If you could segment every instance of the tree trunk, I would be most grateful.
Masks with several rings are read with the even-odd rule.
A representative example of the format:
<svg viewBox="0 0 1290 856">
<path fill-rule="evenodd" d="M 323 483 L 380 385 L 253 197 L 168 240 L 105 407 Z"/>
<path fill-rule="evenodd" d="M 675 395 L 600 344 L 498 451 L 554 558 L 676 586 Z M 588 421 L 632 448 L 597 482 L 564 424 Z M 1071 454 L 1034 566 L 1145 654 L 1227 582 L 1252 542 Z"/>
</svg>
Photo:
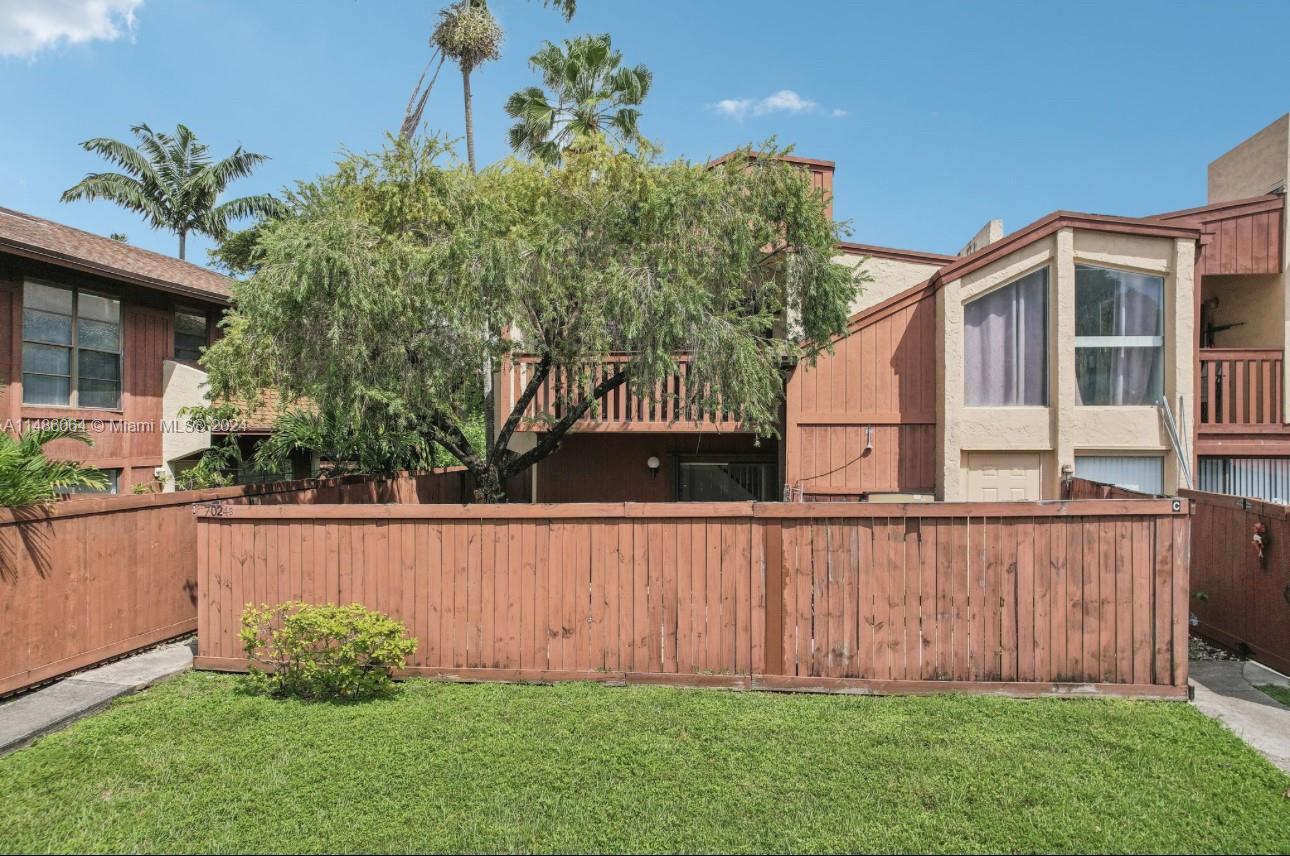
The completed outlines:
<svg viewBox="0 0 1290 856">
<path fill-rule="evenodd" d="M 492 362 L 487 355 L 482 359 L 483 391 L 483 411 L 486 455 L 492 453 L 495 441 L 495 412 Z M 477 171 L 473 128 L 473 105 L 469 68 L 462 67 L 466 143 L 469 169 L 473 175 Z"/>
<path fill-rule="evenodd" d="M 181 230 L 179 233 L 179 246 L 178 257 L 181 261 L 185 259 L 186 243 L 186 230 Z"/>
<path fill-rule="evenodd" d="M 510 502 L 501 476 L 500 467 L 494 465 L 486 468 L 481 472 L 473 474 L 475 482 L 474 493 L 476 502 L 498 504 Z"/>
<path fill-rule="evenodd" d="M 472 174 L 477 171 L 475 153 L 473 127 L 473 110 L 470 77 L 470 70 L 463 66 L 462 72 L 463 80 L 465 127 L 468 162 L 469 168 Z"/>
</svg>

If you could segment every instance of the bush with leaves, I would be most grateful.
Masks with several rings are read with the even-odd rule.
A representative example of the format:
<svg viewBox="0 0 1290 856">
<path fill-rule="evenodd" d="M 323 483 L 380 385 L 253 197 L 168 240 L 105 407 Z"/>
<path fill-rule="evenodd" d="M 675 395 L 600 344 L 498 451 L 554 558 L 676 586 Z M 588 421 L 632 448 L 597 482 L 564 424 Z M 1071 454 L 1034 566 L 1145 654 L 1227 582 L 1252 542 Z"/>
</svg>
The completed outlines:
<svg viewBox="0 0 1290 856">
<path fill-rule="evenodd" d="M 31 428 L 14 436 L 0 432 L 0 507 L 21 507 L 47 505 L 55 501 L 61 493 L 77 488 L 104 490 L 108 484 L 106 475 L 98 469 L 74 462 L 52 459 L 45 452 L 44 446 L 62 439 L 93 445 L 91 438 L 83 431 L 62 427 Z"/>
<path fill-rule="evenodd" d="M 251 685 L 274 694 L 310 699 L 364 699 L 388 693 L 393 688 L 392 675 L 416 649 L 418 640 L 408 637 L 404 624 L 360 604 L 338 605 L 316 605 L 293 601 L 275 605 L 248 605 L 243 614 L 241 638 L 250 666 Z"/>
</svg>

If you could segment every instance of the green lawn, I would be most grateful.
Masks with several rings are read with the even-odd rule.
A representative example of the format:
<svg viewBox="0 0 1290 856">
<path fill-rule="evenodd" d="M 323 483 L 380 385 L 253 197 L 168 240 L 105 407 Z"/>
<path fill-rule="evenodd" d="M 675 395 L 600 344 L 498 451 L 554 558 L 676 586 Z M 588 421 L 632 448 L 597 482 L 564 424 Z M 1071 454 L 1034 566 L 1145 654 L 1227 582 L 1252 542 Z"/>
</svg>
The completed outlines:
<svg viewBox="0 0 1290 856">
<path fill-rule="evenodd" d="M 351 705 L 286 702 L 241 694 L 233 676 L 193 673 L 132 698 L 0 761 L 0 849 L 7 851 L 666 851 L 1290 851 L 1290 781 L 1232 735 L 1185 704 L 1089 700 L 1021 701 L 981 697 L 889 698 L 740 693 L 567 684 L 557 687 L 408 683 L 391 699 Z"/>
<path fill-rule="evenodd" d="M 1263 685 L 1255 687 L 1267 695 L 1284 705 L 1290 706 L 1290 688 L 1273 685 Z"/>
</svg>

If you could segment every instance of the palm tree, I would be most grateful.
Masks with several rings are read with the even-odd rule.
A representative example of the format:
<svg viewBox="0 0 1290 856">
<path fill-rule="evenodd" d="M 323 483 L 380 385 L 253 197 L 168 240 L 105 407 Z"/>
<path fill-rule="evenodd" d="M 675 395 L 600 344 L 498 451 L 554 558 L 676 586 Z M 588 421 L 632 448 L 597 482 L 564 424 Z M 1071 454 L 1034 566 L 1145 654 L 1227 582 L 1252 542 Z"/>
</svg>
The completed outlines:
<svg viewBox="0 0 1290 856">
<path fill-rule="evenodd" d="M 644 66 L 622 67 L 622 52 L 613 50 L 609 34 L 595 36 L 581 36 L 565 41 L 563 48 L 549 42 L 531 58 L 530 65 L 541 73 L 544 85 L 551 91 L 551 97 L 539 87 L 530 87 L 513 94 L 505 105 L 507 114 L 518 121 L 509 131 L 511 148 L 549 163 L 558 163 L 562 152 L 580 136 L 599 135 L 615 138 L 622 145 L 644 143 L 638 127 L 640 112 L 637 108 L 648 94 L 653 74 Z"/>
<path fill-rule="evenodd" d="M 62 194 L 61 202 L 103 198 L 142 215 L 153 228 L 169 230 L 179 236 L 179 259 L 185 259 L 186 237 L 191 232 L 222 240 L 229 232 L 229 222 L 249 216 L 275 216 L 281 212 L 281 202 L 266 194 L 241 197 L 218 203 L 218 199 L 232 181 L 249 176 L 256 166 L 267 159 L 265 155 L 244 151 L 240 146 L 226 158 L 213 163 L 207 148 L 186 125 L 177 125 L 174 135 L 154 131 L 145 123 L 130 128 L 139 143 L 135 146 L 109 138 L 95 138 L 79 144 L 86 150 L 98 154 L 122 168 L 123 172 L 92 173 Z"/>
<path fill-rule="evenodd" d="M 73 462 L 51 460 L 44 452 L 44 446 L 57 440 L 69 439 L 92 445 L 91 439 L 85 432 L 63 428 L 30 429 L 15 436 L 0 433 L 0 507 L 24 507 L 49 504 L 58 498 L 59 488 L 84 487 L 102 489 L 107 485 L 106 476 L 99 470 Z"/>
</svg>

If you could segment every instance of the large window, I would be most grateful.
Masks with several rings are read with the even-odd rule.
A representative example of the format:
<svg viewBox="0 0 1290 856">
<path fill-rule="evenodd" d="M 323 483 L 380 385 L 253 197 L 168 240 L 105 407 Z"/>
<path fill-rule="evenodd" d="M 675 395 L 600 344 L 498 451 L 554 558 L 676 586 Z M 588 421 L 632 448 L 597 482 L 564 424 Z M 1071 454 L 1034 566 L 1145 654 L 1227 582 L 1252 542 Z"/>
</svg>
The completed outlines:
<svg viewBox="0 0 1290 856">
<path fill-rule="evenodd" d="M 678 464 L 677 497 L 679 501 L 770 501 L 776 498 L 775 472 L 776 466 L 774 461 L 683 461 Z"/>
<path fill-rule="evenodd" d="M 1047 405 L 1047 308 L 1048 268 L 1043 268 L 964 305 L 965 343 L 965 401 L 970 406 Z"/>
<path fill-rule="evenodd" d="M 204 311 L 193 309 L 179 308 L 175 310 L 174 327 L 174 355 L 176 360 L 197 362 L 201 355 L 202 349 L 206 346 L 208 337 L 207 317 Z"/>
<path fill-rule="evenodd" d="M 1161 277 L 1082 265 L 1076 265 L 1076 372 L 1079 403 L 1085 405 L 1154 405 L 1162 393 L 1164 301 L 1164 283 Z"/>
<path fill-rule="evenodd" d="M 23 404 L 115 409 L 121 405 L 121 308 L 118 300 L 87 291 L 28 281 L 24 284 L 23 329 Z"/>
</svg>

